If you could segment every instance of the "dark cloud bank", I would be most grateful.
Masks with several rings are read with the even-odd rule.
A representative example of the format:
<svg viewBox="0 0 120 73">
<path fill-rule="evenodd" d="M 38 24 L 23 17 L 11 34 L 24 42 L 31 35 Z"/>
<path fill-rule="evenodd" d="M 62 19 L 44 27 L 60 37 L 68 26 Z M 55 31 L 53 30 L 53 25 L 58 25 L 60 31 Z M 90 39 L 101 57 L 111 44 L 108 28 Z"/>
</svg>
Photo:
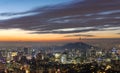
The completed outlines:
<svg viewBox="0 0 120 73">
<path fill-rule="evenodd" d="M 28 16 L 24 16 L 22 17 L 5 20 L 1 20 L 0 23 L 0 27 L 1 29 L 18 28 L 25 30 L 32 30 L 37 31 L 31 34 L 38 33 L 39 34 L 48 33 L 56 33 L 60 34 L 73 33 L 85 32 L 92 31 L 103 31 L 107 30 L 104 28 L 115 27 L 120 27 L 120 0 L 82 0 L 84 1 L 78 0 L 72 0 L 74 1 L 68 4 L 61 4 L 54 6 L 48 6 L 40 8 L 33 9 L 33 10 L 20 13 L 4 13 L 0 14 L 0 16 L 12 16 L 25 14 L 32 13 L 36 13 L 36 14 Z M 74 30 L 65 30 L 66 29 L 71 29 L 69 28 L 74 28 Z M 64 30 L 60 30 L 63 29 L 65 29 Z"/>
</svg>

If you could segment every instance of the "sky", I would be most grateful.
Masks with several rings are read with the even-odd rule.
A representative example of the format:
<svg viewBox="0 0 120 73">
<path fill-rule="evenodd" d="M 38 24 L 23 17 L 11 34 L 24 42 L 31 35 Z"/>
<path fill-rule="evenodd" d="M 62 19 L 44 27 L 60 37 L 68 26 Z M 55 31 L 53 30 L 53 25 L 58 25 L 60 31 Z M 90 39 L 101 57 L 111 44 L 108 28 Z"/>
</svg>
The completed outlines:
<svg viewBox="0 0 120 73">
<path fill-rule="evenodd" d="M 72 41 L 77 40 L 80 38 L 96 39 L 97 38 L 120 38 L 120 0 L 0 0 L 0 41 L 39 41 L 43 42 L 54 41 Z"/>
</svg>

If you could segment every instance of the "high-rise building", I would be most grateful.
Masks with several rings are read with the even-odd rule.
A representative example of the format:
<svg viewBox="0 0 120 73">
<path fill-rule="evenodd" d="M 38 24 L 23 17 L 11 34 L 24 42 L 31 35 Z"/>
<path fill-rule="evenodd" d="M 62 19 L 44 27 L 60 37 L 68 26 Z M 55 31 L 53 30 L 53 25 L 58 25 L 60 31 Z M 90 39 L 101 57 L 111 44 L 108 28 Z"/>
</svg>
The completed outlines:
<svg viewBox="0 0 120 73">
<path fill-rule="evenodd" d="M 26 48 L 24 48 L 24 53 L 27 54 L 29 53 L 29 48 L 24 47 Z"/>
</svg>

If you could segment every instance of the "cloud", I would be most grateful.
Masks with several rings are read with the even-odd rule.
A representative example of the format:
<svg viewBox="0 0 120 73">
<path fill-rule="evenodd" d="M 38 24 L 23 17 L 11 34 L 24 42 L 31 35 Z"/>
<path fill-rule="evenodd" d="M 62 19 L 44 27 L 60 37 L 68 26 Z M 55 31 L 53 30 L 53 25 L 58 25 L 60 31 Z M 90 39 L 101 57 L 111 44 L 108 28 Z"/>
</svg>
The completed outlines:
<svg viewBox="0 0 120 73">
<path fill-rule="evenodd" d="M 120 27 L 120 18 L 117 16 L 120 16 L 120 1 L 118 0 L 98 0 L 85 0 L 81 2 L 81 0 L 78 1 L 74 0 L 73 3 L 65 4 L 59 4 L 55 6 L 48 6 L 41 8 L 37 8 L 30 11 L 25 12 L 21 13 L 14 13 L 2 14 L 2 16 L 10 16 L 23 15 L 29 13 L 36 13 L 38 14 L 24 16 L 16 18 L 13 18 L 8 20 L 4 20 L 0 21 L 0 26 L 2 29 L 13 28 L 19 28 L 25 30 L 31 30 L 36 31 L 35 34 L 48 33 L 56 33 L 60 34 L 75 33 L 83 32 L 96 31 L 100 31 L 111 30 L 106 28 L 113 27 Z M 69 31 L 57 30 L 60 29 L 68 29 L 71 28 L 77 28 L 74 30 Z M 95 27 L 91 29 L 83 29 L 87 27 Z M 81 29 L 76 29 L 79 28 Z M 106 26 L 107 25 L 109 26 Z"/>
<path fill-rule="evenodd" d="M 61 31 L 63 30 L 59 31 L 61 30 L 57 31 L 56 30 L 46 31 L 39 31 L 31 33 L 33 34 L 37 34 L 35 33 L 41 34 L 48 33 L 52 33 L 56 34 L 54 33 L 58 34 L 62 34 L 75 33 L 84 32 L 93 31 L 97 31 L 99 29 L 86 29 L 84 30 L 78 30 L 66 31 Z"/>
<path fill-rule="evenodd" d="M 84 34 L 76 34 L 72 35 L 67 35 L 63 37 L 82 37 L 80 36 L 87 37 L 94 37 L 96 35 L 92 35 Z"/>
<path fill-rule="evenodd" d="M 119 34 L 120 36 L 120 33 L 116 33 Z"/>
<path fill-rule="evenodd" d="M 48 33 L 59 34 L 63 34 L 76 33 L 84 32 L 97 31 L 105 31 L 114 30 L 112 31 L 117 30 L 119 30 L 120 27 L 108 27 L 108 25 L 103 26 L 105 27 L 97 26 L 99 27 L 83 27 L 85 28 L 81 27 L 77 28 L 78 27 L 74 28 L 67 28 L 61 29 L 47 30 L 41 31 L 43 30 L 41 30 L 30 33 L 31 34 L 44 34 Z"/>
<path fill-rule="evenodd" d="M 37 14 L 39 13 L 33 13 L 35 12 L 31 13 L 33 12 L 29 13 L 1 13 L 0 16 L 1 17 L 0 20 L 6 20 L 14 18 L 18 18 L 28 16 L 32 16 Z"/>
</svg>

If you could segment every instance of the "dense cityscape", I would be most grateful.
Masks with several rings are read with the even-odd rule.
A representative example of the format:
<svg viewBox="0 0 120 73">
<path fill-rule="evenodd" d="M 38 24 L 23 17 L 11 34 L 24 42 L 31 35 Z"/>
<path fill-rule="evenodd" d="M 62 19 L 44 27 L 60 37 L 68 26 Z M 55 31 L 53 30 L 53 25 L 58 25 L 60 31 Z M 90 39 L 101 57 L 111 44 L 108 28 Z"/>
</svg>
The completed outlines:
<svg viewBox="0 0 120 73">
<path fill-rule="evenodd" d="M 119 73 L 120 71 L 120 49 L 118 48 L 114 48 L 114 47 L 109 49 L 109 50 L 102 49 L 92 46 L 89 45 L 84 43 L 78 42 L 74 43 L 67 44 L 63 46 L 65 46 L 67 45 L 67 47 L 71 46 L 70 48 L 66 48 L 62 46 L 62 51 L 58 50 L 59 47 L 50 48 L 52 47 L 44 48 L 32 48 L 28 47 L 20 48 L 14 48 L 10 49 L 6 48 L 0 49 L 0 73 Z M 79 48 L 72 48 L 74 47 L 78 46 L 77 47 Z"/>
<path fill-rule="evenodd" d="M 120 73 L 120 0 L 0 0 L 0 73 Z"/>
</svg>

